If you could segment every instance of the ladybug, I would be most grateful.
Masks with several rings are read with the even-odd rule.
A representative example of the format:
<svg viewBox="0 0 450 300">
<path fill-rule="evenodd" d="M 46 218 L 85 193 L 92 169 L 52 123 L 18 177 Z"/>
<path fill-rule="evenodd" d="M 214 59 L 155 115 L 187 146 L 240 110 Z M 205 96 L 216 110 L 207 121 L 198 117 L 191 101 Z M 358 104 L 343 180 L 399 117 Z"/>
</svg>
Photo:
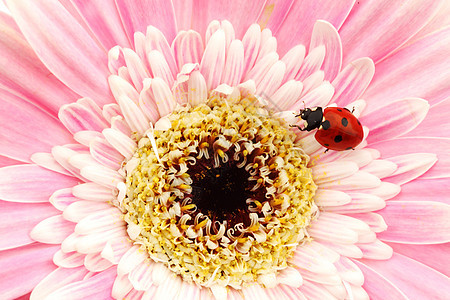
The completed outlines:
<svg viewBox="0 0 450 300">
<path fill-rule="evenodd" d="M 318 129 L 315 135 L 316 140 L 323 146 L 327 148 L 326 152 L 331 149 L 332 150 L 341 151 L 353 149 L 360 144 L 363 139 L 363 129 L 359 120 L 355 117 L 351 111 L 346 108 L 336 107 L 328 107 L 323 110 L 322 107 L 315 107 L 302 109 L 296 117 L 300 117 L 301 119 L 305 120 L 303 129 L 297 125 L 293 125 L 302 131 L 310 131 L 316 129 Z"/>
</svg>

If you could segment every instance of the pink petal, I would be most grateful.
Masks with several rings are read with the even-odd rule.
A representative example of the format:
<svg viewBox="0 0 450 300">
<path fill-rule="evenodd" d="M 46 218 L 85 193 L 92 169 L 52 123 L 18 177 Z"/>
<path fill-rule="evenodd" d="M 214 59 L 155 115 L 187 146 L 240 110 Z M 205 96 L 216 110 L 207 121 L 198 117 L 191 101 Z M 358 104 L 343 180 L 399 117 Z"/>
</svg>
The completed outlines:
<svg viewBox="0 0 450 300">
<path fill-rule="evenodd" d="M 91 252 L 91 254 L 87 254 L 85 257 L 84 264 L 86 268 L 87 269 L 92 272 L 101 272 L 107 269 L 112 266 L 112 263 L 105 259 L 101 257 L 99 253 L 92 254 Z"/>
<path fill-rule="evenodd" d="M 94 166 L 88 166 L 82 169 L 81 172 L 82 176 L 94 182 L 103 186 L 111 188 L 115 188 L 119 182 L 123 182 L 123 177 L 116 172 L 118 171 L 114 171 L 106 167 L 99 165 Z"/>
<path fill-rule="evenodd" d="M 410 1 L 406 3 L 386 1 L 368 2 L 363 2 L 354 6 L 354 8 L 339 31 L 342 40 L 344 52 L 344 61 L 347 63 L 357 58 L 367 56 L 372 58 L 376 62 L 380 61 L 404 43 L 423 27 L 436 12 L 441 2 L 435 0 L 432 4 L 425 0 L 420 0 Z M 416 16 L 420 10 L 420 19 Z"/>
<path fill-rule="evenodd" d="M 375 67 L 373 61 L 369 58 L 360 58 L 347 65 L 337 76 L 332 83 L 335 88 L 335 93 L 332 101 L 336 101 L 339 106 L 344 106 L 358 99 L 358 98 L 365 90 L 369 85 L 375 73 Z"/>
<path fill-rule="evenodd" d="M 79 131 L 83 131 L 87 130 L 94 131 L 100 131 L 107 127 L 108 125 L 100 113 L 93 110 L 86 106 L 81 104 L 79 99 L 78 103 L 73 103 L 62 106 L 57 116 L 67 129 L 73 134 Z M 93 101 L 89 99 L 85 99 L 85 100 Z"/>
<path fill-rule="evenodd" d="M 120 167 L 124 159 L 124 157 L 117 151 L 103 138 L 97 138 L 90 142 L 90 153 L 93 158 L 98 162 L 104 166 L 113 169 L 118 170 Z M 112 128 L 108 130 L 113 130 Z"/>
<path fill-rule="evenodd" d="M 301 67 L 304 59 L 305 57 L 306 50 L 304 45 L 297 45 L 293 47 L 280 59 L 286 64 L 286 66 L 285 81 L 293 78 L 297 74 Z"/>
<path fill-rule="evenodd" d="M 62 166 L 57 162 L 51 153 L 42 153 L 38 152 L 31 155 L 30 160 L 37 165 L 42 167 L 62 174 L 65 175 L 71 176 L 71 173 L 68 171 Z"/>
<path fill-rule="evenodd" d="M 308 54 L 305 58 L 301 67 L 298 73 L 294 78 L 297 80 L 304 81 L 305 79 L 306 78 L 320 69 L 324 61 L 326 52 L 325 53 L 326 49 L 324 45 L 320 45 L 314 48 L 310 48 L 310 52 Z"/>
<path fill-rule="evenodd" d="M 326 52 L 325 60 L 322 65 L 322 69 L 325 73 L 325 79 L 331 81 L 334 79 L 339 72 L 342 64 L 342 46 L 341 42 L 340 37 L 336 29 L 329 23 L 325 21 L 317 21 L 314 26 L 311 38 L 310 49 L 314 49 L 320 45 L 325 45 L 325 54 Z"/>
<path fill-rule="evenodd" d="M 30 238 L 29 234 L 34 226 L 44 219 L 57 214 L 57 211 L 50 205 L 46 203 L 20 203 L 0 201 L 1 208 L 0 213 L 0 235 L 3 237 L 0 240 L 0 250 L 10 249 L 33 243 L 34 241 Z M 14 227 L 14 231 L 10 229 Z M 25 210 L 28 213 L 24 213 Z"/>
<path fill-rule="evenodd" d="M 152 50 L 147 55 L 151 73 L 152 73 L 154 78 L 158 77 L 161 78 L 169 85 L 173 83 L 175 77 L 174 76 L 170 69 L 170 67 L 168 63 L 164 57 L 162 53 L 156 50 Z"/>
<path fill-rule="evenodd" d="M 385 222 L 382 216 L 377 213 L 373 213 L 369 212 L 367 213 L 358 213 L 346 214 L 349 216 L 360 220 L 366 223 L 370 228 L 372 232 L 378 233 L 386 230 L 388 227 Z"/>
<path fill-rule="evenodd" d="M 0 22 L 1 33 L 0 38 L 0 52 L 2 59 L 0 63 L 0 83 L 5 87 L 11 90 L 16 91 L 18 95 L 32 102 L 37 106 L 56 116 L 60 106 L 74 101 L 78 96 L 57 79 L 42 63 L 38 58 L 18 29 L 11 28 L 17 26 L 10 16 L 2 15 Z"/>
<path fill-rule="evenodd" d="M 433 179 L 434 178 L 444 178 L 450 176 L 450 158 L 448 149 L 450 149 L 450 139 L 446 138 L 413 137 L 407 137 L 403 138 L 397 138 L 392 140 L 380 142 L 372 145 L 382 153 L 383 158 L 387 158 L 401 154 L 424 153 L 433 153 L 437 155 L 438 162 L 421 178 Z"/>
<path fill-rule="evenodd" d="M 419 178 L 414 180 L 403 185 L 400 193 L 394 200 L 410 201 L 422 201 L 424 200 L 438 202 L 442 202 L 450 205 L 450 199 L 444 195 L 450 195 L 450 186 L 448 183 L 448 178 L 442 178 L 430 180 L 426 179 Z M 424 199 L 423 195 L 427 195 Z"/>
<path fill-rule="evenodd" d="M 103 134 L 108 142 L 121 154 L 126 158 L 124 159 L 130 159 L 133 155 L 137 147 L 137 145 L 135 141 L 134 141 L 128 136 L 117 130 L 115 130 L 111 128 L 108 128 L 103 131 Z"/>
<path fill-rule="evenodd" d="M 438 10 L 438 11 L 428 23 L 416 34 L 409 40 L 407 44 L 411 43 L 411 41 L 414 41 L 424 37 L 429 34 L 439 30 L 449 25 L 450 25 L 450 20 L 448 16 L 450 12 L 450 2 L 446 1 L 441 1 L 441 5 Z"/>
<path fill-rule="evenodd" d="M 425 117 L 429 109 L 429 105 L 427 101 L 419 98 L 408 98 L 390 102 L 387 105 L 379 106 L 374 110 L 366 114 L 366 111 L 359 119 L 364 125 L 370 127 L 370 134 L 367 139 L 370 144 L 378 141 L 390 139 L 411 131 L 420 124 Z"/>
<path fill-rule="evenodd" d="M 259 17 L 258 23 L 264 28 L 265 27 L 269 28 L 273 32 L 278 32 L 279 27 L 282 25 L 284 20 L 288 14 L 291 7 L 295 1 L 293 0 L 271 0 L 266 2 L 262 11 Z"/>
<path fill-rule="evenodd" d="M 171 47 L 179 70 L 187 63 L 200 63 L 203 54 L 204 48 L 202 40 L 200 34 L 192 30 L 187 31 L 183 31 L 179 32 L 173 42 Z"/>
<path fill-rule="evenodd" d="M 167 1 L 158 1 L 154 0 L 150 1 L 140 1 L 128 0 L 126 1 L 116 1 L 116 3 L 126 31 L 130 40 L 132 41 L 135 32 L 140 32 L 145 33 L 147 29 L 147 26 L 152 25 L 157 26 L 162 32 L 170 43 L 175 38 L 176 32 L 175 12 L 172 3 Z"/>
<path fill-rule="evenodd" d="M 396 287 L 407 296 L 407 299 L 445 299 L 450 291 L 448 277 L 420 263 L 399 254 L 394 254 L 392 258 L 388 261 L 362 260 L 361 262 L 366 266 L 375 272 L 378 276 L 382 276 L 388 280 Z M 395 293 L 391 294 L 389 288 L 384 291 L 378 289 L 380 299 L 392 298 Z M 362 264 L 358 264 L 366 274 L 367 268 L 362 268 Z M 370 279 L 370 275 L 366 277 Z"/>
<path fill-rule="evenodd" d="M 2 104 L 0 107 L 0 113 L 2 117 L 2 126 L 0 126 L 0 153 L 5 156 L 26 162 L 30 162 L 30 156 L 36 152 L 49 152 L 53 145 L 69 143 L 73 141 L 70 134 L 64 129 L 58 121 L 43 111 L 10 93 L 0 90 L 0 96 L 2 100 Z"/>
<path fill-rule="evenodd" d="M 407 133 L 406 136 L 414 136 L 437 137 L 449 137 L 450 127 L 450 122 L 448 122 L 448 116 L 447 112 L 450 111 L 450 97 L 431 106 L 425 118 L 418 127 L 414 128 L 411 132 Z M 440 126 L 436 126 L 437 123 Z"/>
<path fill-rule="evenodd" d="M 150 77 L 147 71 L 144 63 L 141 59 L 136 53 L 136 52 L 130 49 L 124 47 L 123 51 L 125 62 L 134 86 L 138 92 L 143 89 L 143 79 Z"/>
<path fill-rule="evenodd" d="M 56 290 L 69 284 L 75 282 L 82 280 L 88 273 L 88 271 L 84 266 L 76 268 L 69 268 L 71 269 L 60 267 L 55 270 L 49 274 L 33 289 L 32 296 L 35 299 L 43 299 Z"/>
<path fill-rule="evenodd" d="M 385 103 L 389 101 L 412 96 L 426 99 L 432 105 L 448 97 L 448 91 L 447 87 L 450 80 L 450 69 L 447 65 L 447 61 L 442 59 L 450 52 L 450 28 L 446 28 L 428 36 L 398 51 L 392 56 L 377 64 L 376 75 L 363 97 L 367 100 L 369 110 L 372 110 L 371 106 L 376 107 L 381 103 Z M 428 70 L 432 70 L 431 76 Z"/>
<path fill-rule="evenodd" d="M 130 47 L 130 43 L 122 25 L 122 21 L 116 8 L 115 0 L 97 0 L 88 2 L 80 0 L 75 0 L 71 2 L 76 6 L 83 18 L 106 50 L 118 45 L 125 47 Z"/>
<path fill-rule="evenodd" d="M 450 205 L 444 204 L 439 202 L 423 201 L 389 201 L 384 209 L 378 212 L 384 219 L 388 225 L 388 230 L 378 234 L 379 239 L 384 241 L 417 244 L 432 244 L 450 242 L 450 224 L 448 221 L 450 218 Z"/>
<path fill-rule="evenodd" d="M 18 165 L 6 167 L 0 169 L 0 198 L 3 200 L 17 202 L 47 202 L 54 191 L 60 189 L 73 186 L 79 182 L 76 179 L 47 170 L 35 165 Z"/>
<path fill-rule="evenodd" d="M 53 257 L 53 262 L 58 266 L 64 268 L 75 268 L 81 266 L 83 266 L 84 262 L 84 259 L 85 255 L 77 252 L 76 251 L 70 252 L 65 252 L 61 249 L 55 253 Z"/>
<path fill-rule="evenodd" d="M 321 19 L 330 22 L 335 28 L 339 29 L 349 13 L 355 1 L 348 0 L 342 1 L 321 1 L 320 3 L 314 0 L 309 0 L 307 1 L 295 1 L 283 23 L 278 30 L 274 32 L 279 43 L 278 48 L 280 53 L 283 54 L 287 52 L 291 47 L 297 44 L 309 45 L 311 34 L 315 21 Z"/>
<path fill-rule="evenodd" d="M 30 236 L 35 240 L 42 243 L 53 244 L 61 244 L 62 241 L 74 231 L 75 224 L 64 219 L 61 214 L 56 216 L 50 217 L 42 221 L 34 227 L 32 231 L 30 232 Z"/>
<path fill-rule="evenodd" d="M 278 111 L 282 111 L 290 108 L 299 100 L 303 87 L 302 83 L 298 81 L 293 80 L 289 80 L 279 87 L 271 96 L 269 100 L 269 106 L 271 106 Z"/>
<path fill-rule="evenodd" d="M 334 296 L 329 292 L 327 290 L 323 285 L 315 283 L 313 283 L 310 281 L 305 280 L 305 281 L 302 287 L 301 291 L 307 299 L 315 299 L 332 300 L 337 298 Z"/>
<path fill-rule="evenodd" d="M 358 261 L 354 261 L 356 265 L 360 268 L 364 275 L 364 283 L 363 287 L 373 300 L 385 300 L 387 297 L 400 300 L 408 300 L 405 294 L 392 282 L 368 266 L 365 265 Z"/>
<path fill-rule="evenodd" d="M 126 96 L 123 96 L 118 99 L 118 103 L 120 107 L 126 121 L 132 130 L 136 132 L 142 136 L 149 127 L 148 120 L 135 102 L 131 99 Z"/>
<path fill-rule="evenodd" d="M 83 199 L 92 201 L 96 201 L 105 202 L 111 201 L 116 198 L 113 196 L 113 192 L 110 188 L 104 187 L 92 182 L 88 182 L 90 183 L 79 184 L 73 187 L 72 190 L 74 196 Z"/>
<path fill-rule="evenodd" d="M 110 94 L 106 79 L 108 72 L 106 57 L 104 52 L 67 10 L 56 0 L 44 1 L 35 1 L 31 4 L 27 1 L 8 1 L 8 7 L 25 36 L 39 57 L 49 69 L 53 73 L 64 83 L 79 94 L 90 97 L 100 104 L 105 104 L 111 102 Z"/>
<path fill-rule="evenodd" d="M 200 71 L 205 78 L 207 84 L 208 90 L 216 88 L 220 83 L 221 76 L 224 68 L 225 62 L 225 35 L 224 31 L 220 29 L 214 33 L 206 46 L 202 59 L 200 66 Z"/>
<path fill-rule="evenodd" d="M 21 164 L 24 163 L 7 157 L 5 156 L 1 156 L 0 154 L 0 167 L 2 167 Z"/>
<path fill-rule="evenodd" d="M 244 61 L 244 50 L 243 43 L 239 40 L 233 40 L 227 50 L 225 67 L 223 71 L 222 76 L 221 82 L 229 85 L 230 86 L 237 86 L 241 81 L 243 75 Z"/>
<path fill-rule="evenodd" d="M 111 207 L 111 205 L 107 203 L 103 202 L 87 201 L 80 200 L 71 204 L 65 209 L 64 208 L 63 216 L 65 219 L 74 222 L 80 222 L 83 218 L 88 216 L 93 213 L 107 209 Z"/>
<path fill-rule="evenodd" d="M 146 53 L 156 50 L 163 55 L 165 61 L 166 61 L 171 73 L 175 77 L 178 72 L 178 68 L 176 64 L 174 56 L 167 40 L 163 33 L 160 30 L 153 26 L 148 26 L 146 33 L 146 41 L 145 45 Z"/>
<path fill-rule="evenodd" d="M 359 243 L 355 245 L 359 247 L 363 253 L 363 258 L 367 259 L 376 260 L 387 260 L 391 258 L 393 253 L 393 251 L 391 247 L 377 239 L 373 242 L 365 243 Z"/>
<path fill-rule="evenodd" d="M 244 47 L 244 55 L 245 61 L 244 72 L 244 76 L 248 71 L 249 69 L 253 68 L 253 67 L 258 56 L 259 50 L 261 43 L 261 29 L 259 25 L 253 23 L 248 29 L 242 39 Z"/>
<path fill-rule="evenodd" d="M 113 267 L 105 271 L 99 273 L 93 276 L 83 280 L 74 282 L 70 284 L 65 285 L 53 292 L 48 296 L 48 299 L 67 299 L 80 300 L 89 298 L 96 299 L 111 299 L 111 291 L 112 287 L 116 274 L 116 269 Z"/>
<path fill-rule="evenodd" d="M 0 275 L 2 279 L 0 282 L 0 289 L 2 292 L 2 297 L 6 299 L 14 299 L 31 291 L 46 275 L 54 270 L 55 266 L 52 261 L 52 257 L 59 247 L 58 246 L 37 243 L 26 246 L 0 252 Z"/>
<path fill-rule="evenodd" d="M 261 79 L 261 81 L 255 82 L 257 89 L 256 91 L 258 95 L 266 96 L 267 97 L 271 97 L 274 93 L 280 86 L 284 77 L 286 66 L 283 61 L 278 61 L 272 65 L 265 75 Z"/>
<path fill-rule="evenodd" d="M 177 18 L 177 21 L 182 20 L 178 23 L 179 29 L 184 30 L 193 29 L 201 34 L 205 34 L 207 28 L 210 22 L 214 20 L 227 20 L 233 25 L 236 30 L 236 37 L 241 38 L 248 27 L 253 23 L 257 22 L 260 13 L 265 1 L 260 0 L 256 1 L 246 1 L 244 2 L 236 0 L 227 1 L 223 0 L 207 2 L 177 0 L 173 1 Z"/>
<path fill-rule="evenodd" d="M 406 154 L 388 158 L 388 160 L 394 162 L 397 166 L 397 170 L 390 176 L 385 179 L 386 181 L 400 185 L 408 182 L 420 176 L 425 173 L 436 163 L 437 159 L 436 155 L 432 153 L 415 153 L 411 154 Z"/>
<path fill-rule="evenodd" d="M 153 92 L 153 97 L 159 112 L 159 116 L 165 116 L 173 111 L 175 107 L 176 103 L 171 91 L 169 85 L 160 78 L 154 78 L 151 82 L 151 88 Z M 147 130 L 149 127 L 147 122 L 147 124 Z"/>
<path fill-rule="evenodd" d="M 398 253 L 424 264 L 442 273 L 448 277 L 450 274 L 450 270 L 448 264 L 443 263 L 447 259 L 450 248 L 450 243 L 431 245 L 416 245 L 396 243 L 388 243 L 394 250 L 395 253 Z"/>
</svg>

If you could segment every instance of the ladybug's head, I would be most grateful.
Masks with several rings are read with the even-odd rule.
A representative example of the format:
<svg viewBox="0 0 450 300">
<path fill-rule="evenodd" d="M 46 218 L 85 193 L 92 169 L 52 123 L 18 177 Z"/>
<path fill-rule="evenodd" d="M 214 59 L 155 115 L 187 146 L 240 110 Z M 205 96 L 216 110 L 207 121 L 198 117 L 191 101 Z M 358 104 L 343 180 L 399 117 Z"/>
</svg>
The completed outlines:
<svg viewBox="0 0 450 300">
<path fill-rule="evenodd" d="M 315 107 L 311 109 L 309 108 L 301 109 L 299 115 L 301 119 L 305 120 L 304 125 L 304 129 L 302 130 L 310 131 L 319 128 L 322 122 L 323 116 L 323 112 L 322 107 Z"/>
</svg>

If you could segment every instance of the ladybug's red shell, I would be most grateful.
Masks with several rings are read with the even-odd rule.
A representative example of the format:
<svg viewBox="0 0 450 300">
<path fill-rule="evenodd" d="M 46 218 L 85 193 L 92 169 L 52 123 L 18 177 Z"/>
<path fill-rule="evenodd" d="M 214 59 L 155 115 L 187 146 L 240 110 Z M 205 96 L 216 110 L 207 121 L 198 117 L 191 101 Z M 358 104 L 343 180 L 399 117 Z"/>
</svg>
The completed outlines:
<svg viewBox="0 0 450 300">
<path fill-rule="evenodd" d="M 315 135 L 316 140 L 323 146 L 329 149 L 339 151 L 352 149 L 361 143 L 363 139 L 363 129 L 361 124 L 357 118 L 348 110 L 344 108 L 334 107 L 329 107 L 324 110 L 322 123 Z"/>
</svg>

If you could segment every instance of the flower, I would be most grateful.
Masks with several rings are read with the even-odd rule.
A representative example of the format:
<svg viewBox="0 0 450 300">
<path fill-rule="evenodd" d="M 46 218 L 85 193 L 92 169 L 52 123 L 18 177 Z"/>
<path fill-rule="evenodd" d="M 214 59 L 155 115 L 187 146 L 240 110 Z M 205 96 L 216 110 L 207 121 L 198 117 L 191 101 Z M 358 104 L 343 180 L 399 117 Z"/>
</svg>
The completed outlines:
<svg viewBox="0 0 450 300">
<path fill-rule="evenodd" d="M 448 122 L 445 112 L 449 104 L 449 33 L 447 13 L 450 6 L 442 1 L 381 2 L 345 1 L 267 1 L 193 3 L 186 1 L 42 1 L 6 0 L 11 16 L 0 14 L 1 67 L 0 72 L 1 114 L 0 171 L 2 296 L 13 299 L 31 292 L 31 298 L 117 299 L 226 298 L 290 299 L 443 298 L 448 294 L 448 267 L 445 262 L 449 238 L 449 206 L 441 196 L 448 191 Z M 298 122 L 294 115 L 304 107 L 336 105 L 351 109 L 364 126 L 365 140 L 353 151 L 324 151 L 313 135 L 288 127 Z"/>
</svg>

